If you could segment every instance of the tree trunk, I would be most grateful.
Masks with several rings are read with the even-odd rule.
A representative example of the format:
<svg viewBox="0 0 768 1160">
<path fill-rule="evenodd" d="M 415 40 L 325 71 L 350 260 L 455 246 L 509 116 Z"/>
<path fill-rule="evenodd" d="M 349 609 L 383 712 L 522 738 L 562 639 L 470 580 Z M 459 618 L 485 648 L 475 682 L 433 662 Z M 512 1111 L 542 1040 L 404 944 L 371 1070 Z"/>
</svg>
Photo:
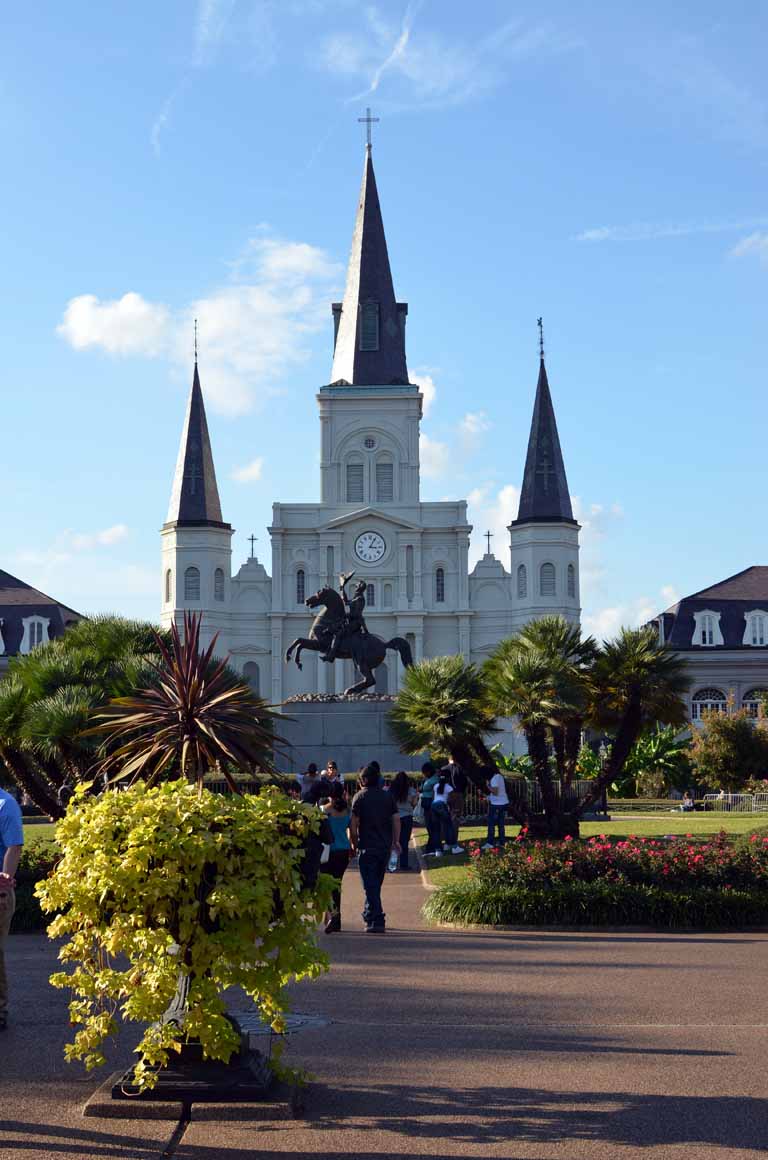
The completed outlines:
<svg viewBox="0 0 768 1160">
<path fill-rule="evenodd" d="M 610 756 L 603 771 L 595 780 L 593 787 L 578 806 L 577 812 L 580 817 L 590 805 L 602 797 L 603 791 L 614 781 L 620 777 L 630 753 L 642 730 L 642 707 L 639 692 L 633 692 L 630 696 L 626 709 L 611 747 Z"/>
<path fill-rule="evenodd" d="M 470 781 L 478 788 L 485 791 L 487 784 L 487 778 L 480 770 L 485 767 L 496 772 L 500 772 L 490 752 L 483 741 L 479 740 L 474 745 L 472 749 L 464 743 L 459 743 L 450 748 L 451 759 L 466 773 Z M 527 802 L 523 802 L 510 796 L 509 807 L 510 816 L 517 822 L 522 825 L 526 824 L 529 812 Z"/>
<path fill-rule="evenodd" d="M 573 782 L 576 772 L 576 768 L 581 747 L 581 739 L 583 722 L 581 718 L 575 718 L 567 722 L 565 733 L 565 771 L 564 784 L 569 785 Z"/>
<path fill-rule="evenodd" d="M 11 746 L 3 746 L 0 750 L 0 758 L 4 762 L 17 785 L 27 794 L 39 809 L 53 820 L 57 820 L 63 817 L 65 812 L 58 799 L 52 785 L 36 770 L 27 756 L 21 751 Z"/>
<path fill-rule="evenodd" d="M 565 729 L 560 726 L 556 726 L 551 729 L 553 749 L 555 758 L 558 779 L 564 784 L 566 773 L 566 753 L 565 748 L 566 740 Z"/>
<path fill-rule="evenodd" d="M 579 816 L 574 812 L 557 812 L 550 814 L 543 813 L 529 814 L 528 823 L 527 839 L 546 839 L 561 840 L 566 837 L 576 838 L 580 837 Z"/>
<path fill-rule="evenodd" d="M 572 837 L 579 837 L 579 821 L 577 813 L 564 811 L 562 801 L 558 798 L 550 771 L 547 749 L 545 727 L 536 725 L 526 730 L 529 752 L 534 768 L 534 773 L 541 792 L 543 813 L 530 813 L 527 821 L 529 837 L 561 839 L 568 835 Z"/>
</svg>

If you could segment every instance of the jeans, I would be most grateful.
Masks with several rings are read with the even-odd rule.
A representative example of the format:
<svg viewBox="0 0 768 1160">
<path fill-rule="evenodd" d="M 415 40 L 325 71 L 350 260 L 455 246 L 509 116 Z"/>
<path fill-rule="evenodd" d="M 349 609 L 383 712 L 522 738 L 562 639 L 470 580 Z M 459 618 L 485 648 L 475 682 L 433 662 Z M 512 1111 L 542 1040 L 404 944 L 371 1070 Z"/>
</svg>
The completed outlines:
<svg viewBox="0 0 768 1160">
<path fill-rule="evenodd" d="M 422 806 L 424 817 L 425 826 L 427 831 L 427 842 L 425 853 L 435 852 L 433 851 L 440 849 L 440 832 L 439 821 L 433 813 L 433 804 L 431 800 L 422 799 Z"/>
<path fill-rule="evenodd" d="M 8 935 L 15 907 L 15 894 L 13 889 L 5 886 L 0 895 L 0 1015 L 5 1016 L 8 1010 L 8 989 L 4 953 L 4 944 Z"/>
<path fill-rule="evenodd" d="M 400 815 L 400 843 L 401 849 L 399 866 L 401 870 L 409 870 L 409 844 L 412 832 L 413 824 L 413 819 L 412 815 Z"/>
<path fill-rule="evenodd" d="M 504 825 L 507 808 L 507 804 L 499 805 L 489 804 L 488 815 L 488 820 L 487 843 L 492 845 L 495 844 L 494 839 L 494 831 L 498 827 L 498 845 L 503 846 L 505 843 L 505 830 Z"/>
<path fill-rule="evenodd" d="M 456 846 L 456 834 L 452 818 L 447 804 L 442 802 L 438 802 L 432 804 L 432 815 L 435 820 L 436 838 L 436 844 L 435 849 L 441 849 L 441 838 L 444 843 L 450 847 Z"/>
<path fill-rule="evenodd" d="M 335 878 L 337 884 L 332 897 L 332 912 L 335 916 L 340 914 L 342 878 L 348 866 L 351 855 L 351 849 L 335 849 L 331 848 L 328 863 L 320 868 Z"/>
<path fill-rule="evenodd" d="M 360 850 L 358 863 L 366 900 L 362 915 L 365 924 L 383 928 L 385 919 L 381 901 L 381 890 L 390 857 L 390 851 L 370 850 Z"/>
</svg>

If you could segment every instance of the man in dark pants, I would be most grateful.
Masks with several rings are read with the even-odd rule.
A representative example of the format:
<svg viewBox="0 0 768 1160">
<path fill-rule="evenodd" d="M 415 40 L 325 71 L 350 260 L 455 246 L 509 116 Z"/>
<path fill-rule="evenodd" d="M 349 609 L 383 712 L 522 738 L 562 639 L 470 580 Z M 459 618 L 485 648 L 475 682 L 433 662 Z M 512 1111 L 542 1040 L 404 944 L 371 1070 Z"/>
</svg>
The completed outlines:
<svg viewBox="0 0 768 1160">
<path fill-rule="evenodd" d="M 393 795 L 380 787 L 380 773 L 374 765 L 367 765 L 361 776 L 362 787 L 352 801 L 349 832 L 353 852 L 357 852 L 359 868 L 366 899 L 363 915 L 366 933 L 383 933 L 385 929 L 385 915 L 382 908 L 381 890 L 391 853 L 400 853 L 400 821 L 397 804 Z"/>
</svg>

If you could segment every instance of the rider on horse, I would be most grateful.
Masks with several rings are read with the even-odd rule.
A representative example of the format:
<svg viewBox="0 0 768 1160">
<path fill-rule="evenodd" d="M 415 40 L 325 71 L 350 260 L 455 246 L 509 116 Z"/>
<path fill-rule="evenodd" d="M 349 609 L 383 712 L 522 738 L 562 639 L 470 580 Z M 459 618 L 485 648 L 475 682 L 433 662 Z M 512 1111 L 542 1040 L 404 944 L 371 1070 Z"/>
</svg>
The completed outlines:
<svg viewBox="0 0 768 1160">
<path fill-rule="evenodd" d="M 329 662 L 334 662 L 342 643 L 346 637 L 359 635 L 364 636 L 368 633 L 363 614 L 366 605 L 365 596 L 367 585 L 365 581 L 359 581 L 351 599 L 347 596 L 346 585 L 354 577 L 354 572 L 340 574 L 340 591 L 348 610 L 344 618 L 335 629 L 330 648 L 326 654 L 322 655 L 322 660 Z"/>
</svg>

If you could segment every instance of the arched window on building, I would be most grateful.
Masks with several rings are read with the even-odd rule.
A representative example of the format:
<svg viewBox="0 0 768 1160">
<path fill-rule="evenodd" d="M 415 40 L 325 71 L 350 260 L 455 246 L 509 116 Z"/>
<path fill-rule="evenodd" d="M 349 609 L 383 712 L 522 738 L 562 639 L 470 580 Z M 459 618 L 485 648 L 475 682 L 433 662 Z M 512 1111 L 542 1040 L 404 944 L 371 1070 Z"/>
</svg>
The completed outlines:
<svg viewBox="0 0 768 1160">
<path fill-rule="evenodd" d="M 435 572 L 435 599 L 436 603 L 445 603 L 445 573 L 443 567 L 438 567 Z"/>
<path fill-rule="evenodd" d="M 359 350 L 364 351 L 377 351 L 379 347 L 379 304 L 373 301 L 369 301 L 360 304 L 360 333 Z"/>
<path fill-rule="evenodd" d="M 576 576 L 574 564 L 569 564 L 567 570 L 567 593 L 570 598 L 576 598 Z"/>
<path fill-rule="evenodd" d="M 414 549 L 412 545 L 406 545 L 406 597 L 408 601 L 412 601 L 414 596 Z"/>
<path fill-rule="evenodd" d="M 172 570 L 167 568 L 165 575 L 165 602 L 170 604 L 172 597 Z"/>
<path fill-rule="evenodd" d="M 369 582 L 366 588 L 365 595 L 366 607 L 373 608 L 376 604 L 376 595 L 375 584 Z"/>
<path fill-rule="evenodd" d="M 299 569 L 296 574 L 296 604 L 302 604 L 305 602 L 305 573 L 304 569 Z"/>
<path fill-rule="evenodd" d="M 225 598 L 225 575 L 223 569 L 217 568 L 214 574 L 214 599 L 217 601 L 223 602 Z"/>
<path fill-rule="evenodd" d="M 722 690 L 712 687 L 707 687 L 699 690 L 692 696 L 692 703 L 691 716 L 694 721 L 702 719 L 703 714 L 710 712 L 725 713 L 727 709 L 727 697 Z"/>
<path fill-rule="evenodd" d="M 768 700 L 768 689 L 762 688 L 754 688 L 744 693 L 742 700 L 742 707 L 748 714 L 752 718 L 757 718 L 762 714 L 768 716 L 764 707 Z"/>
<path fill-rule="evenodd" d="M 517 595 L 518 599 L 523 599 L 527 598 L 527 570 L 525 564 L 519 564 L 517 571 Z"/>
<path fill-rule="evenodd" d="M 185 570 L 184 577 L 184 597 L 185 601 L 200 601 L 200 572 L 197 567 L 191 566 Z"/>
<path fill-rule="evenodd" d="M 392 502 L 394 498 L 394 464 L 390 461 L 384 460 L 376 462 L 375 469 L 376 495 L 376 502 L 383 503 Z"/>
<path fill-rule="evenodd" d="M 542 564 L 540 568 L 540 595 L 545 596 L 556 596 L 556 576 L 554 564 L 548 562 Z"/>
<path fill-rule="evenodd" d="M 364 464 L 361 462 L 351 462 L 346 464 L 346 503 L 360 503 L 364 501 Z"/>
<path fill-rule="evenodd" d="M 243 676 L 246 682 L 255 696 L 260 696 L 260 673 L 259 666 L 256 662 L 248 661 L 243 668 Z"/>
<path fill-rule="evenodd" d="M 383 606 L 387 608 L 392 608 L 392 595 L 393 591 L 391 583 L 385 583 L 383 589 Z"/>
</svg>

